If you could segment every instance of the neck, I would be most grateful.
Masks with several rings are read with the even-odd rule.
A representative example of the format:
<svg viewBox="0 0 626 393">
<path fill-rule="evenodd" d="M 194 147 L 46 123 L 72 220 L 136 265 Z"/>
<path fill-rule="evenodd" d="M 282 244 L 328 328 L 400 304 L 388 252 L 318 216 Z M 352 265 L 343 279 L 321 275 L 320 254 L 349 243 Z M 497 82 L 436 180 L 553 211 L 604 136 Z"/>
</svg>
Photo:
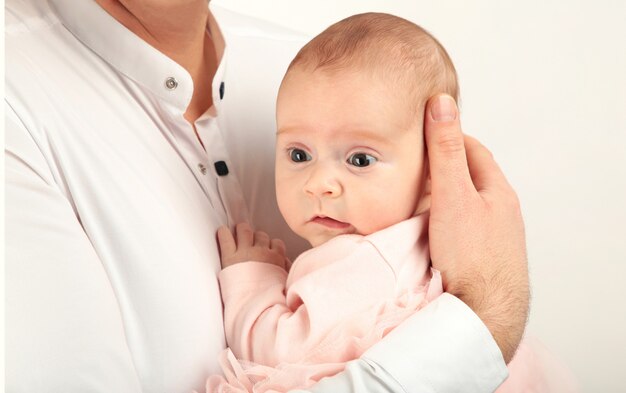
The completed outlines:
<svg viewBox="0 0 626 393">
<path fill-rule="evenodd" d="M 139 2 L 127 0 L 95 0 L 99 5 L 123 25 L 152 46 L 179 64 L 188 71 L 194 81 L 194 92 L 190 103 L 185 113 L 185 118 L 192 123 L 212 105 L 211 84 L 218 64 L 218 60 L 214 44 L 206 31 L 209 15 L 208 0 L 180 0 L 167 2 L 163 1 L 148 0 Z"/>
</svg>

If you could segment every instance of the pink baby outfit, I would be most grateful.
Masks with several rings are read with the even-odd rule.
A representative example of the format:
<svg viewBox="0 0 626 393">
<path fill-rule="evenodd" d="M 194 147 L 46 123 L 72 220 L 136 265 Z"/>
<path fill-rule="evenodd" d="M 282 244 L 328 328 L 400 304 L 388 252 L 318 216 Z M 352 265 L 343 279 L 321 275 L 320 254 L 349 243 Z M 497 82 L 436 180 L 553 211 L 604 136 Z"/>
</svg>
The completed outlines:
<svg viewBox="0 0 626 393">
<path fill-rule="evenodd" d="M 207 393 L 246 392 L 286 392 L 293 389 L 309 387 L 322 378 L 333 375 L 343 370 L 346 362 L 356 359 L 390 331 L 442 293 L 441 274 L 430 266 L 427 237 L 428 215 L 420 215 L 367 236 L 355 235 L 339 236 L 298 256 L 289 273 L 270 263 L 250 262 L 235 264 L 223 270 L 219 277 L 224 305 L 224 315 L 226 338 L 230 348 L 223 352 L 220 361 L 225 377 L 213 376 L 207 380 Z M 498 389 L 497 393 L 568 391 L 573 390 L 545 390 L 546 384 L 536 376 L 541 363 L 533 366 L 528 362 L 542 360 L 531 355 L 535 352 L 523 343 L 520 347 L 523 359 L 518 356 L 509 368 L 510 374 L 520 374 L 520 378 L 511 379 Z"/>
<path fill-rule="evenodd" d="M 427 215 L 420 215 L 368 236 L 348 235 L 339 236 L 300 255 L 292 265 L 289 274 L 279 267 L 267 263 L 251 262 L 235 264 L 223 270 L 219 276 L 223 299 L 226 338 L 232 352 L 225 352 L 222 357 L 222 365 L 230 387 L 221 377 L 211 377 L 207 384 L 207 392 L 285 392 L 291 389 L 310 386 L 320 379 L 341 372 L 347 361 L 355 359 L 405 319 L 442 293 L 441 275 L 430 267 L 427 243 Z"/>
</svg>

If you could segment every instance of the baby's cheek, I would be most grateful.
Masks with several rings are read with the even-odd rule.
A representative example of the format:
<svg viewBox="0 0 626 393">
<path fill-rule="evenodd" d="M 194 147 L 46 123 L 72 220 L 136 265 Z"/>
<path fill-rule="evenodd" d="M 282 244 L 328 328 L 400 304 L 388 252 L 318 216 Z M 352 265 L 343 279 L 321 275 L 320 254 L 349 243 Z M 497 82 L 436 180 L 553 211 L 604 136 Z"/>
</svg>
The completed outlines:
<svg viewBox="0 0 626 393">
<path fill-rule="evenodd" d="M 417 202 L 419 190 L 419 183 L 416 179 L 409 177 L 389 188 L 388 197 L 386 201 L 385 209 L 387 218 L 391 225 L 395 224 L 412 217 L 417 206 Z"/>
<path fill-rule="evenodd" d="M 287 223 L 291 226 L 291 222 L 295 220 L 294 214 L 297 210 L 296 202 L 293 191 L 288 185 L 277 176 L 276 183 L 276 194 L 278 206 L 281 213 Z"/>
<path fill-rule="evenodd" d="M 399 206 L 400 201 L 394 198 L 393 191 L 381 189 L 371 191 L 368 198 L 362 200 L 359 207 L 359 221 L 356 227 L 359 233 L 363 235 L 368 235 L 388 227 L 406 219 L 405 214 L 406 209 L 402 206 Z"/>
</svg>

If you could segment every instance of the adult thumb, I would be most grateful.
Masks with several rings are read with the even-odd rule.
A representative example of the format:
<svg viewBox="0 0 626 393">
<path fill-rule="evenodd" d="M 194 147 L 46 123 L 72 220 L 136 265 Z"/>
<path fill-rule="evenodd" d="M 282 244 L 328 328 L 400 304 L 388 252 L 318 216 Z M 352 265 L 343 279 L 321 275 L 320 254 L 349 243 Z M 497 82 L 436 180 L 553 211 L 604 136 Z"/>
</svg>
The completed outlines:
<svg viewBox="0 0 626 393">
<path fill-rule="evenodd" d="M 440 94 L 429 99 L 426 106 L 425 113 L 424 130 L 428 154 L 430 169 L 433 203 L 447 201 L 452 203 L 461 201 L 465 197 L 467 192 L 473 189 L 475 191 L 469 172 L 464 142 L 464 138 L 461 128 L 456 102 L 450 95 Z"/>
</svg>

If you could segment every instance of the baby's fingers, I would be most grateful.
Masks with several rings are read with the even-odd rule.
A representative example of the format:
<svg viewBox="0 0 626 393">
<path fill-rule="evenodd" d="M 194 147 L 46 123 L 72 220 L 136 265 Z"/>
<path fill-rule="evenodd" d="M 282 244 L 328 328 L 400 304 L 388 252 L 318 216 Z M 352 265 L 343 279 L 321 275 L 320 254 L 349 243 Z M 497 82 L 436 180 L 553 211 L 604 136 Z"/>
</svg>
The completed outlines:
<svg viewBox="0 0 626 393">
<path fill-rule="evenodd" d="M 257 246 L 265 248 L 270 248 L 270 239 L 268 234 L 264 232 L 260 231 L 256 231 L 254 234 L 254 246 Z"/>
<path fill-rule="evenodd" d="M 284 256 L 286 255 L 286 247 L 284 242 L 280 239 L 272 239 L 271 242 L 270 249 L 271 249 L 278 252 L 279 253 Z"/>
<path fill-rule="evenodd" d="M 222 225 L 217 232 L 217 239 L 219 244 L 220 254 L 222 260 L 226 257 L 233 255 L 236 251 L 237 247 L 234 238 L 230 229 Z"/>
<path fill-rule="evenodd" d="M 253 245 L 254 233 L 251 227 L 248 223 L 243 222 L 236 225 L 236 244 L 239 249 L 251 247 Z"/>
</svg>

